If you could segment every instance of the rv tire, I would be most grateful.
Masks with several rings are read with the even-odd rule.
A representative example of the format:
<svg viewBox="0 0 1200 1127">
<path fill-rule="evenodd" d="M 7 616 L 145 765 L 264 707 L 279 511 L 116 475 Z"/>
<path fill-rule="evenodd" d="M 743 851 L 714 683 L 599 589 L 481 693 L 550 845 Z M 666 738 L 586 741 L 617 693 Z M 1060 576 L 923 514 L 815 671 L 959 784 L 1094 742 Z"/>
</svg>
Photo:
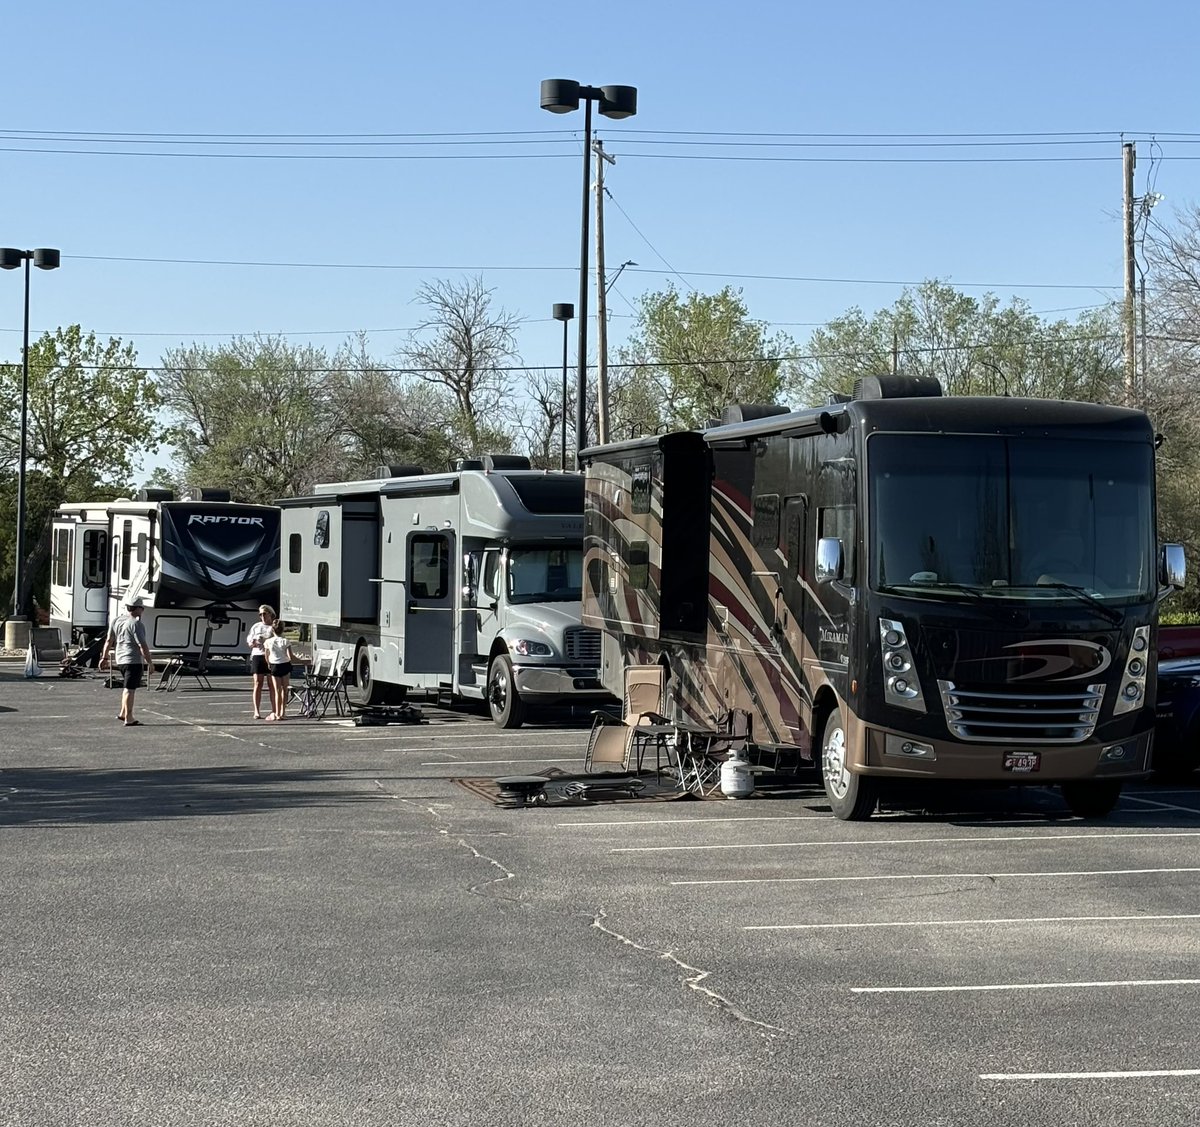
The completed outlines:
<svg viewBox="0 0 1200 1127">
<path fill-rule="evenodd" d="M 502 729 L 514 729 L 521 726 L 525 717 L 526 705 L 516 689 L 512 663 L 506 654 L 497 654 L 489 665 L 486 693 L 489 710 L 495 724 Z"/>
<path fill-rule="evenodd" d="M 833 813 L 838 819 L 853 821 L 870 819 L 878 804 L 879 784 L 876 778 L 851 772 L 846 764 L 846 726 L 840 705 L 829 713 L 822 730 L 820 762 L 824 787 Z"/>
<path fill-rule="evenodd" d="M 1091 780 L 1063 783 L 1061 787 L 1063 796 L 1073 814 L 1085 818 L 1102 818 L 1107 816 L 1114 808 L 1120 797 L 1122 786 L 1121 781 L 1111 780 Z"/>
<path fill-rule="evenodd" d="M 371 673 L 370 653 L 366 646 L 360 645 L 355 652 L 353 667 L 354 679 L 353 697 L 355 703 L 363 707 L 372 707 L 382 703 L 385 687 L 375 680 Z"/>
</svg>

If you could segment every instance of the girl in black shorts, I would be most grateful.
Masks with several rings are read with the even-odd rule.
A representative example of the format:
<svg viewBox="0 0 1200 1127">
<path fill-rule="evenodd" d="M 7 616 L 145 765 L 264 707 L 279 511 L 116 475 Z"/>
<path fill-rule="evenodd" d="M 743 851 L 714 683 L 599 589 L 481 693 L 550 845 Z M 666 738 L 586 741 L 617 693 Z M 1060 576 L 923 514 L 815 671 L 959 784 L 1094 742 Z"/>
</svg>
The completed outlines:
<svg viewBox="0 0 1200 1127">
<path fill-rule="evenodd" d="M 273 624 L 271 635 L 264 640 L 263 645 L 271 679 L 271 694 L 274 711 L 267 719 L 278 721 L 285 719 L 288 700 L 293 657 L 288 640 L 283 635 L 284 623 L 276 618 Z"/>
</svg>

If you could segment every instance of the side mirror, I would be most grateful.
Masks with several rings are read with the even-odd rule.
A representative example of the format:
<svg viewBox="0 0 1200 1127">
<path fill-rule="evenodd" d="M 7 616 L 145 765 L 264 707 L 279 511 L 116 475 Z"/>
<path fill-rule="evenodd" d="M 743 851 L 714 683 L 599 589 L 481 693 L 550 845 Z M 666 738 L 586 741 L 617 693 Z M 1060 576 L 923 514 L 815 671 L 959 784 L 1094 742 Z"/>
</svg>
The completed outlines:
<svg viewBox="0 0 1200 1127">
<path fill-rule="evenodd" d="M 1173 591 L 1183 590 L 1186 580 L 1186 563 L 1183 546 L 1176 543 L 1168 543 L 1161 546 L 1159 570 L 1161 585 Z"/>
<path fill-rule="evenodd" d="M 840 539 L 835 537 L 824 537 L 818 540 L 816 558 L 816 579 L 818 583 L 827 583 L 840 581 L 843 577 L 844 563 L 843 549 Z"/>
</svg>

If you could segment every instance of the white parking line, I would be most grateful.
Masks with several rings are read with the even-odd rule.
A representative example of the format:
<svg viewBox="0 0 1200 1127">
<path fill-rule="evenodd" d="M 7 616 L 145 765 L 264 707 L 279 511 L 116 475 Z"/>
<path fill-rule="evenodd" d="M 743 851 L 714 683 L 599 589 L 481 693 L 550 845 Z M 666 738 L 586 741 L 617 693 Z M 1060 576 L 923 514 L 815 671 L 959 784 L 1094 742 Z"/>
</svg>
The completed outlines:
<svg viewBox="0 0 1200 1127">
<path fill-rule="evenodd" d="M 1200 919 L 1200 914 L 1147 915 L 1141 915 L 1003 918 L 959 919 L 897 921 L 764 925 L 744 925 L 742 930 L 753 931 L 798 930 L 870 929 L 912 927 L 968 926 L 990 926 L 1016 924 L 1034 924 L 1068 922 L 1122 922 L 1171 921 Z"/>
<path fill-rule="evenodd" d="M 1157 810 L 1171 810 L 1200 815 L 1200 808 L 1171 804 L 1158 801 L 1131 794 L 1123 794 L 1123 800 L 1138 802 L 1153 807 Z"/>
<path fill-rule="evenodd" d="M 1103 870 L 1061 871 L 929 873 L 915 874 L 882 874 L 854 876 L 789 877 L 743 878 L 692 880 L 678 880 L 668 882 L 673 886 L 691 886 L 789 883 L 822 883 L 909 880 L 966 879 L 977 878 L 996 879 L 1100 876 L 1163 873 L 1200 873 L 1200 867 L 1181 868 L 1154 868 Z"/>
<path fill-rule="evenodd" d="M 478 740 L 482 737 L 500 740 L 511 739 L 528 739 L 531 734 L 528 730 L 508 733 L 481 723 L 474 732 L 465 732 L 459 731 L 443 733 L 435 731 L 437 725 L 418 725 L 408 734 L 415 738 L 428 739 L 463 739 Z M 357 736 L 343 737 L 344 742 L 374 741 L 403 738 L 403 734 L 398 731 L 387 735 Z M 585 734 L 579 738 L 554 746 L 583 746 L 586 742 Z"/>
<path fill-rule="evenodd" d="M 1200 1075 L 1200 1069 L 1163 1069 L 1161 1070 L 1140 1070 L 1097 1072 L 1027 1073 L 1004 1073 L 980 1074 L 980 1080 L 1007 1081 L 1015 1080 L 1022 1081 L 1061 1080 L 1118 1079 L 1194 1076 Z"/>
<path fill-rule="evenodd" d="M 1199 837 L 1200 831 L 1127 831 L 1123 832 L 1092 832 L 1057 834 L 968 836 L 943 837 L 858 839 L 848 840 L 834 838 L 828 841 L 695 845 L 615 847 L 609 852 L 622 853 L 734 850 L 739 849 L 824 848 L 840 849 L 855 846 L 901 845 L 918 845 L 935 843 L 972 844 L 983 842 L 999 842 L 1014 844 L 1037 841 L 1090 839 L 1101 840 L 1120 838 L 1163 837 Z"/>
<path fill-rule="evenodd" d="M 598 827 L 652 825 L 678 825 L 695 826 L 714 823 L 745 822 L 765 822 L 803 820 L 811 820 L 815 815 L 777 815 L 773 816 L 713 817 L 691 818 L 614 820 L 569 822 L 555 823 L 555 828 L 572 827 Z"/>
<path fill-rule="evenodd" d="M 905 986 L 897 987 L 851 987 L 851 992 L 860 994 L 980 992 L 1012 991 L 1109 987 L 1137 987 L 1162 986 L 1200 985 L 1200 979 L 1168 979 L 1164 980 L 1131 980 L 1025 983 L 982 985 Z"/>
<path fill-rule="evenodd" d="M 508 759 L 462 760 L 457 759 L 446 761 L 422 762 L 421 766 L 439 767 L 477 765 L 504 765 L 514 763 L 551 763 L 574 762 L 576 757 L 568 758 L 530 758 Z M 434 752 L 440 750 L 436 748 L 421 749 L 428 752 Z"/>
</svg>

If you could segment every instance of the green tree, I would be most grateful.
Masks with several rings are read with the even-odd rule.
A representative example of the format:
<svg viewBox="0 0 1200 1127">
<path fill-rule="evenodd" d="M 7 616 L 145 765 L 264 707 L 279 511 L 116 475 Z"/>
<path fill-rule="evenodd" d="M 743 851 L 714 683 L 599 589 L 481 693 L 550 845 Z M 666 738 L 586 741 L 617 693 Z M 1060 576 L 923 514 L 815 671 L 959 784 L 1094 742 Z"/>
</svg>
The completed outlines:
<svg viewBox="0 0 1200 1127">
<path fill-rule="evenodd" d="M 75 324 L 44 335 L 30 346 L 27 425 L 26 554 L 23 591 L 15 593 L 15 603 L 28 613 L 33 595 L 46 602 L 46 570 L 50 548 L 50 532 L 55 506 L 65 501 L 105 499 L 129 490 L 136 459 L 156 451 L 164 436 L 155 420 L 159 399 L 156 386 L 138 365 L 135 348 L 113 337 L 104 342 Z M 0 364 L 0 463 L 7 479 L 0 500 L 6 514 L 3 518 L 5 589 L 10 589 L 14 573 L 16 491 L 15 484 L 19 466 L 22 364 Z"/>
<path fill-rule="evenodd" d="M 700 426 L 732 403 L 774 403 L 788 380 L 788 365 L 781 358 L 792 354 L 795 345 L 784 333 L 768 335 L 766 323 L 752 319 L 739 288 L 726 287 L 716 294 L 693 292 L 683 298 L 671 285 L 665 290 L 644 295 L 639 302 L 633 331 L 620 351 L 610 382 L 610 408 L 613 437 L 650 432 L 662 426 L 673 428 Z"/>
<path fill-rule="evenodd" d="M 1003 306 L 994 294 L 973 298 L 940 281 L 931 280 L 904 292 L 894 305 L 868 317 L 856 307 L 812 333 L 805 357 L 797 366 L 799 397 L 810 404 L 824 402 L 830 394 L 850 392 L 858 379 L 892 371 L 894 356 L 901 374 L 937 378 L 946 394 L 1008 395 L 1119 402 L 1122 394 L 1121 336 L 1114 312 L 1108 308 L 1084 313 L 1075 321 L 1045 321 L 1019 298 Z"/>
<path fill-rule="evenodd" d="M 227 488 L 240 500 L 262 503 L 306 492 L 316 480 L 331 480 L 347 459 L 343 440 L 346 373 L 320 348 L 292 345 L 279 336 L 236 337 L 229 344 L 182 346 L 164 353 L 159 384 L 163 404 L 171 421 L 170 439 L 177 456 L 169 476 L 174 482 Z"/>
</svg>

